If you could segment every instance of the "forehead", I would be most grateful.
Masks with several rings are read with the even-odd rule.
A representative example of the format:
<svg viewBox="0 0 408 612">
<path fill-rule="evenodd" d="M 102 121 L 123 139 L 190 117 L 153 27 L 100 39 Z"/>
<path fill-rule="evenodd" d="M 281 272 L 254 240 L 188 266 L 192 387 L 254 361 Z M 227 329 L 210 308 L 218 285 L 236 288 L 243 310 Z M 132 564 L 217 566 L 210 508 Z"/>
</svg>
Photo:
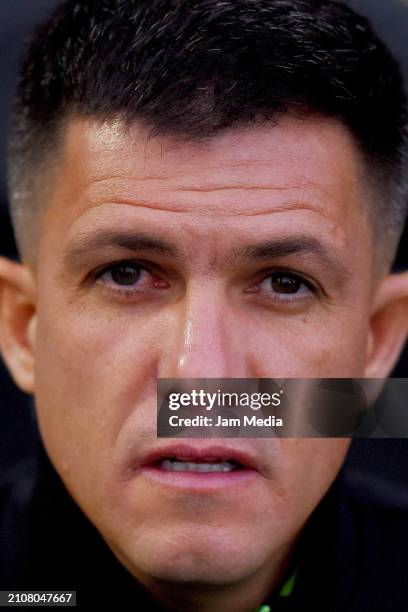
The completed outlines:
<svg viewBox="0 0 408 612">
<path fill-rule="evenodd" d="M 136 123 L 127 129 L 120 120 L 102 123 L 82 121 L 70 121 L 66 133 L 61 178 L 74 178 L 78 191 L 98 191 L 118 179 L 140 180 L 137 191 L 141 193 L 144 188 L 153 191 L 166 185 L 168 189 L 215 191 L 226 188 L 285 189 L 300 190 L 307 188 L 333 196 L 358 188 L 361 178 L 360 156 L 348 130 L 336 121 L 323 118 L 310 118 L 302 120 L 286 117 L 276 125 L 240 128 L 222 133 L 207 141 L 187 141 L 173 137 L 150 137 L 148 131 Z M 222 212 L 215 198 L 212 202 L 214 212 Z M 178 198 L 181 209 L 184 203 Z"/>
<path fill-rule="evenodd" d="M 188 141 L 165 136 L 150 137 L 148 131 L 137 123 L 127 128 L 119 121 L 100 122 L 85 120 L 68 122 L 55 189 L 45 217 L 40 245 L 53 235 L 54 247 L 83 230 L 85 226 L 106 225 L 116 222 L 124 224 L 150 219 L 171 230 L 170 215 L 176 226 L 192 232 L 199 227 L 208 239 L 226 224 L 247 223 L 246 228 L 261 231 L 267 219 L 289 219 L 294 224 L 294 213 L 310 213 L 301 218 L 324 220 L 327 235 L 354 232 L 357 222 L 367 224 L 364 206 L 363 171 L 359 153 L 348 130 L 336 121 L 323 118 L 298 119 L 286 117 L 276 124 L 245 127 L 224 132 L 206 141 Z"/>
</svg>

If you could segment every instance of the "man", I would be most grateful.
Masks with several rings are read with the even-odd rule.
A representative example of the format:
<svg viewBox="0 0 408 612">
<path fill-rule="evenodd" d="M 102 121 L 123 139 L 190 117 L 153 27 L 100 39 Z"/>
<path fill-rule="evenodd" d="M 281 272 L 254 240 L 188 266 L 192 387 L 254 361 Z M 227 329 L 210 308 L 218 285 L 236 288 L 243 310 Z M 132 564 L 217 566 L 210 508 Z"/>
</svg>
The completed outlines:
<svg viewBox="0 0 408 612">
<path fill-rule="evenodd" d="M 393 556 L 385 584 L 378 579 L 379 561 L 386 556 L 383 538 L 367 538 L 354 527 L 400 538 L 402 525 L 391 512 L 382 522 L 366 502 L 356 502 L 353 488 L 343 493 L 338 476 L 349 446 L 349 439 L 237 439 L 176 441 L 156 437 L 156 383 L 158 378 L 388 377 L 407 337 L 408 273 L 389 274 L 405 219 L 407 190 L 405 100 L 398 66 L 364 19 L 332 0 L 154 0 L 102 0 L 64 3 L 34 37 L 24 60 L 14 108 L 9 153 L 11 211 L 22 263 L 1 259 L 1 346 L 4 360 L 19 387 L 34 396 L 42 444 L 35 485 L 30 467 L 19 475 L 26 485 L 17 490 L 7 480 L 3 528 L 3 588 L 78 590 L 78 606 L 107 602 L 120 608 L 248 612 L 258 608 L 366 611 L 404 610 L 408 596 L 393 581 L 403 575 L 407 558 Z M 241 471 L 220 475 L 190 473 L 198 463 L 230 461 L 240 456 Z M 163 468 L 166 458 L 185 465 L 177 475 Z"/>
</svg>

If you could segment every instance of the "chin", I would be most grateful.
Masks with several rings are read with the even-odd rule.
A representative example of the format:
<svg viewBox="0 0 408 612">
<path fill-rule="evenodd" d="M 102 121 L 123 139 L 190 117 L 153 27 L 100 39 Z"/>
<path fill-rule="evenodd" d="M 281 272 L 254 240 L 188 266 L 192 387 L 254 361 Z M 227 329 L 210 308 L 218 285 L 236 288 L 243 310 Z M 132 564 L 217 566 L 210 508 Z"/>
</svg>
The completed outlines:
<svg viewBox="0 0 408 612">
<path fill-rule="evenodd" d="M 124 565 L 138 578 L 144 582 L 147 577 L 166 582 L 208 584 L 218 585 L 235 583 L 248 577 L 263 565 L 259 549 L 255 539 L 243 538 L 240 532 L 224 534 L 224 529 L 204 528 L 196 528 L 196 533 L 179 531 L 179 534 L 160 534 L 160 542 L 157 541 L 157 534 L 149 538 L 145 536 L 142 544 L 130 546 L 128 541 L 118 556 Z"/>
</svg>

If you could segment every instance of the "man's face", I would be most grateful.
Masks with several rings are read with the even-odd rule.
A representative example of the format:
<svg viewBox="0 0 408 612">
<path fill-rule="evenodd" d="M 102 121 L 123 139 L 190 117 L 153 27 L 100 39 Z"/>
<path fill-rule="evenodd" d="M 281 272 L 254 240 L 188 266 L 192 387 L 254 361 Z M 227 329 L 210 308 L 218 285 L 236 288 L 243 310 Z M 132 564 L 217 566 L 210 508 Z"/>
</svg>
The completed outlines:
<svg viewBox="0 0 408 612">
<path fill-rule="evenodd" d="M 136 125 L 126 132 L 119 123 L 73 122 L 69 125 L 55 188 L 41 225 L 37 272 L 37 323 L 35 349 L 35 395 L 40 427 L 49 455 L 70 492 L 124 564 L 145 584 L 153 577 L 182 582 L 226 583 L 267 573 L 295 538 L 337 474 L 349 445 L 346 439 L 216 439 L 217 444 L 249 454 L 258 468 L 242 479 L 224 480 L 223 487 L 203 476 L 175 479 L 141 467 L 148 454 L 175 442 L 156 438 L 156 378 L 364 377 L 367 356 L 369 316 L 372 297 L 372 247 L 358 156 L 348 132 L 334 121 L 313 119 L 302 122 L 288 117 L 277 125 L 229 131 L 204 144 L 180 142 L 170 138 L 146 139 L 146 133 Z M 210 439 L 183 440 L 201 450 L 212 444 Z"/>
</svg>

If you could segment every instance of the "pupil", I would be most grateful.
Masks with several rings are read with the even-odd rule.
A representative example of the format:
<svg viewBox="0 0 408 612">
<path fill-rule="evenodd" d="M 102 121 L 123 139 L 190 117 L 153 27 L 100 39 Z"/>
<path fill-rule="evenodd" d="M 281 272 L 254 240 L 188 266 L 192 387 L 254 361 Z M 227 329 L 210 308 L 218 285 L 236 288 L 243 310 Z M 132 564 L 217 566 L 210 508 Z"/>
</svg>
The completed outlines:
<svg viewBox="0 0 408 612">
<path fill-rule="evenodd" d="M 299 291 L 301 283 L 300 279 L 292 276 L 284 275 L 281 275 L 272 277 L 272 285 L 275 292 L 289 294 L 293 293 L 297 293 Z"/>
<path fill-rule="evenodd" d="M 140 275 L 140 271 L 132 265 L 128 264 L 122 264 L 112 269 L 111 275 L 113 280 L 116 284 L 123 285 L 131 285 L 135 283 L 138 279 Z"/>
</svg>

